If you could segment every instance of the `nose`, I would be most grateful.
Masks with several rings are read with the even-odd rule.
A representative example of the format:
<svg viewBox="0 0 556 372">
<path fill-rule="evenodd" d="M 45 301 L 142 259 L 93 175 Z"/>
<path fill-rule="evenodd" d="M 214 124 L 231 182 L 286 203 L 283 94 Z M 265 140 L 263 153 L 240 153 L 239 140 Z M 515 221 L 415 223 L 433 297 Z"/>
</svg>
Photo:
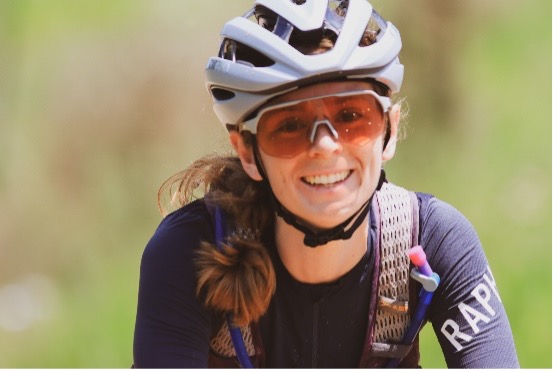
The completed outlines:
<svg viewBox="0 0 556 372">
<path fill-rule="evenodd" d="M 339 136 L 336 130 L 328 120 L 322 120 L 314 122 L 310 135 L 310 139 L 312 144 L 309 153 L 312 156 L 320 156 L 335 153 L 342 149 L 342 145 L 338 140 Z"/>
</svg>

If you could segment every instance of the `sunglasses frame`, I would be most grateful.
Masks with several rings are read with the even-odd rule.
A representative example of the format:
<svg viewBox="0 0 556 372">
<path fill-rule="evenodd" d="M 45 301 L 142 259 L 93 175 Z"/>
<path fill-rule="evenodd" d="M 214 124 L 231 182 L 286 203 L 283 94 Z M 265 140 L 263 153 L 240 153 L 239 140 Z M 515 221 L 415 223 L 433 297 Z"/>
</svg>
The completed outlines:
<svg viewBox="0 0 556 372">
<path fill-rule="evenodd" d="M 254 117 L 239 124 L 239 131 L 248 131 L 251 133 L 256 135 L 257 131 L 257 127 L 261 117 L 268 111 L 282 108 L 295 105 L 303 102 L 334 97 L 345 97 L 361 95 L 371 95 L 378 101 L 382 108 L 385 114 L 393 106 L 390 97 L 381 96 L 373 90 L 368 90 L 360 90 L 334 93 L 296 100 L 285 102 L 261 108 Z"/>
</svg>

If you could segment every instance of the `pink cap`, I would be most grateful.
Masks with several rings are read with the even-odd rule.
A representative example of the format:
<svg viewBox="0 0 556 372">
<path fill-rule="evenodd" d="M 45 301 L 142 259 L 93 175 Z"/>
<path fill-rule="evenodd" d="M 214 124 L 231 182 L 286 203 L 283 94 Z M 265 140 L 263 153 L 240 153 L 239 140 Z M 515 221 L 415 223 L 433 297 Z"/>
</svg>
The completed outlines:
<svg viewBox="0 0 556 372">
<path fill-rule="evenodd" d="M 408 254 L 411 261 L 415 266 L 420 267 L 427 263 L 425 254 L 422 247 L 418 245 L 409 250 Z"/>
</svg>

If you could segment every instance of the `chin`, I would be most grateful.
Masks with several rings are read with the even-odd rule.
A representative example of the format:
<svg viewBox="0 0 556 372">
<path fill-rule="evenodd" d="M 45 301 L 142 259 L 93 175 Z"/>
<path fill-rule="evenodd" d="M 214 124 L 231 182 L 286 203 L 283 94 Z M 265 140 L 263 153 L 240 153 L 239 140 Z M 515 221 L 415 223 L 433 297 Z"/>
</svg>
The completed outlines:
<svg viewBox="0 0 556 372">
<path fill-rule="evenodd" d="M 356 207 L 332 208 L 326 208 L 321 210 L 315 211 L 309 214 L 298 214 L 303 220 L 307 224 L 312 227 L 318 229 L 329 229 L 335 227 L 344 222 L 358 211 L 361 205 Z"/>
</svg>

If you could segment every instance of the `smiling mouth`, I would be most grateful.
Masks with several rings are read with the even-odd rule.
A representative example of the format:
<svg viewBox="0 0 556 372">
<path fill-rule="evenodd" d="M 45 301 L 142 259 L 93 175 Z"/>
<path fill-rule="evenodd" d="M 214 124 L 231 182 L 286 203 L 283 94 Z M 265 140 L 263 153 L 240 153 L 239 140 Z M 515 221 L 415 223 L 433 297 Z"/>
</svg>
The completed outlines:
<svg viewBox="0 0 556 372">
<path fill-rule="evenodd" d="M 318 175 L 302 177 L 302 181 L 310 185 L 317 186 L 329 186 L 343 181 L 348 178 L 352 171 L 349 170 L 339 172 L 335 173 L 326 175 Z"/>
</svg>

